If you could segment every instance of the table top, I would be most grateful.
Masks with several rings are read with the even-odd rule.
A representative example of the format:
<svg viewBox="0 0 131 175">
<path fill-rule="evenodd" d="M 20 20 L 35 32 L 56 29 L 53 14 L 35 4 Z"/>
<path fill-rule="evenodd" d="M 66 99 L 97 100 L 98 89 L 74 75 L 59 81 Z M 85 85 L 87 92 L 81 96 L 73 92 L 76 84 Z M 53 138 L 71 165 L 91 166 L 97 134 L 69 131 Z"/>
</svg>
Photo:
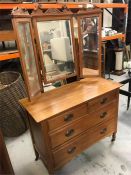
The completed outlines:
<svg viewBox="0 0 131 175">
<path fill-rule="evenodd" d="M 121 86 L 119 83 L 111 81 L 112 80 L 107 80 L 103 78 L 97 77 L 93 77 L 95 78 L 86 78 L 79 81 L 74 82 L 52 90 L 44 93 L 40 96 L 35 97 L 30 103 L 27 98 L 20 100 L 20 104 L 25 108 L 34 119 L 36 122 L 40 122 L 65 111 L 76 106 L 86 102 L 94 98 L 104 94 L 113 90 L 117 89 Z"/>
</svg>

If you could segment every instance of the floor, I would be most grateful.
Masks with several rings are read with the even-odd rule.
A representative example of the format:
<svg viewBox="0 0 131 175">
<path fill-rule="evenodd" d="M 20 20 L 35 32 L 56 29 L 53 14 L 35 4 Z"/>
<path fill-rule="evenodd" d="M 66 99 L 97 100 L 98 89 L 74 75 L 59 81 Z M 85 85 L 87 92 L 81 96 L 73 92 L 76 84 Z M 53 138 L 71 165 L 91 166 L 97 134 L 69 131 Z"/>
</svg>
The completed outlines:
<svg viewBox="0 0 131 175">
<path fill-rule="evenodd" d="M 119 113 L 119 119 L 117 137 L 116 141 L 113 143 L 110 142 L 111 138 L 107 138 L 96 144 L 91 147 L 71 161 L 69 163 L 56 173 L 56 175 L 131 175 L 131 104 L 128 112 L 126 109 L 127 102 L 127 98 L 121 95 L 120 94 Z M 32 145 L 29 131 L 28 131 L 19 137 L 11 139 L 6 140 L 7 147 L 13 167 L 16 175 L 49 175 L 41 160 L 35 161 L 35 157 Z M 112 77 L 116 79 L 114 80 L 119 80 L 119 77 Z M 125 85 L 123 88 L 127 88 Z"/>
</svg>

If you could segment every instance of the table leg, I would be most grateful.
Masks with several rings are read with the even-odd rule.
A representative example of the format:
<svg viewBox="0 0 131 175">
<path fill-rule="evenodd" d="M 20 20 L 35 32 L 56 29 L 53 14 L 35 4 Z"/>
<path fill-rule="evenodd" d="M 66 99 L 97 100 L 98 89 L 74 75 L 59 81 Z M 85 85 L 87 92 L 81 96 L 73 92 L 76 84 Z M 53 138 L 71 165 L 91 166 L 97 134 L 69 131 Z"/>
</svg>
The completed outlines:
<svg viewBox="0 0 131 175">
<path fill-rule="evenodd" d="M 127 109 L 128 111 L 130 104 L 130 99 L 131 97 L 129 96 L 128 96 Z M 131 92 L 131 81 L 129 81 L 128 93 L 129 92 Z"/>
<path fill-rule="evenodd" d="M 36 155 L 35 161 L 37 161 L 39 158 L 39 154 L 36 150 L 37 149 L 33 149 L 35 150 L 35 155 Z"/>
<path fill-rule="evenodd" d="M 113 133 L 112 136 L 111 142 L 114 142 L 116 139 L 116 133 Z"/>
</svg>

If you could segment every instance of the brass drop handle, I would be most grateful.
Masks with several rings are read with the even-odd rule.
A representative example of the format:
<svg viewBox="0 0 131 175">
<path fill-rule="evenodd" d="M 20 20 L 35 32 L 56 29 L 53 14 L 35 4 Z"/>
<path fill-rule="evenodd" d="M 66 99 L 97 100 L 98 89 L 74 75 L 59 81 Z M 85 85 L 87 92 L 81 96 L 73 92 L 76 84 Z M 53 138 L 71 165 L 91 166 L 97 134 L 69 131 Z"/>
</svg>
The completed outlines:
<svg viewBox="0 0 131 175">
<path fill-rule="evenodd" d="M 107 112 L 102 112 L 104 113 L 100 114 L 100 118 L 105 118 L 107 114 Z"/>
<path fill-rule="evenodd" d="M 106 133 L 107 129 L 108 128 L 103 128 L 100 132 L 100 134 L 102 134 Z"/>
<path fill-rule="evenodd" d="M 68 129 L 65 134 L 66 137 L 69 137 L 73 135 L 74 133 L 74 129 Z"/>
<path fill-rule="evenodd" d="M 66 121 L 67 122 L 72 120 L 73 118 L 73 114 L 69 114 L 64 117 L 64 121 Z"/>
<path fill-rule="evenodd" d="M 107 100 L 106 96 L 105 98 L 102 99 L 100 103 L 103 104 L 105 104 Z"/>
<path fill-rule="evenodd" d="M 74 147 L 69 148 L 67 151 L 68 154 L 72 154 L 76 149 L 75 145 Z"/>
</svg>

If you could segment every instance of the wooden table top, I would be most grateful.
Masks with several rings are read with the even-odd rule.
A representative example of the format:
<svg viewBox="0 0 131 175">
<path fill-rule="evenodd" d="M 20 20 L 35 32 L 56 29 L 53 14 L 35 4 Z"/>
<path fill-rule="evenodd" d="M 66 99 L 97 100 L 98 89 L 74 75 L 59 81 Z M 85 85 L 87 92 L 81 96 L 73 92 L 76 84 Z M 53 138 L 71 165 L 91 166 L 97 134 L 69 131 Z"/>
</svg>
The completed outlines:
<svg viewBox="0 0 131 175">
<path fill-rule="evenodd" d="M 105 78 L 96 77 L 94 78 L 86 78 L 76 82 L 69 84 L 63 86 L 44 93 L 40 96 L 34 98 L 30 103 L 27 98 L 20 100 L 20 104 L 25 108 L 34 119 L 36 122 L 40 122 L 58 114 L 67 110 L 75 106 L 79 105 L 88 101 L 94 98 L 111 91 L 117 89 L 121 86 L 119 83 L 104 79 Z"/>
</svg>

